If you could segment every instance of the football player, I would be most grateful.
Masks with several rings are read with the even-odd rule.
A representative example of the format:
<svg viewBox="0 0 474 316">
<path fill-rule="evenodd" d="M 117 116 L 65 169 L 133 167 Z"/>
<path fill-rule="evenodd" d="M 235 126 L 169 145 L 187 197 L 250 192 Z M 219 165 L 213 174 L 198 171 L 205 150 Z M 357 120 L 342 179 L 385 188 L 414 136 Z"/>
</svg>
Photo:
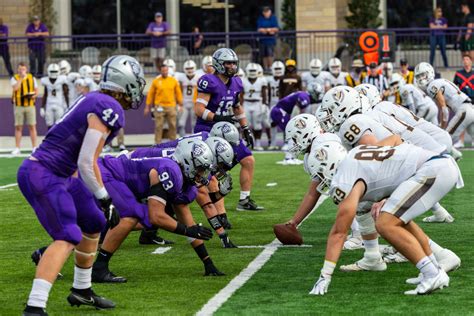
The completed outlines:
<svg viewBox="0 0 474 316">
<path fill-rule="evenodd" d="M 179 82 L 181 86 L 181 91 L 183 91 L 183 111 L 179 114 L 178 123 L 178 131 L 180 136 L 186 135 L 186 127 L 189 117 L 191 122 L 191 131 L 195 125 L 196 117 L 193 108 L 196 100 L 197 92 L 197 82 L 198 78 L 196 74 L 196 63 L 192 60 L 186 60 L 183 65 L 184 73 L 180 73 L 175 77 Z"/>
<path fill-rule="evenodd" d="M 190 243 L 205 266 L 205 275 L 224 275 L 214 265 L 206 249 L 202 240 L 209 240 L 212 236 L 212 230 L 195 223 L 188 205 L 196 198 L 197 192 L 195 185 L 201 184 L 207 181 L 207 176 L 213 161 L 213 155 L 210 149 L 203 141 L 196 139 L 187 139 L 178 143 L 176 149 L 171 158 L 141 158 L 129 159 L 125 157 L 117 157 L 107 156 L 99 160 L 98 164 L 103 177 L 104 185 L 110 194 L 121 217 L 120 224 L 108 231 L 102 244 L 96 261 L 93 266 L 92 277 L 93 282 L 120 283 L 127 282 L 126 278 L 117 276 L 109 270 L 109 261 L 125 239 L 138 223 L 147 228 L 160 227 L 168 231 L 187 236 Z M 146 205 L 138 202 L 143 199 L 147 199 Z M 177 220 L 172 217 L 175 212 Z"/>
<path fill-rule="evenodd" d="M 452 137 L 454 143 L 458 142 L 461 134 L 465 129 L 474 138 L 474 106 L 471 99 L 465 94 L 459 90 L 459 88 L 450 81 L 445 79 L 434 79 L 435 75 L 433 67 L 424 61 L 416 66 L 415 71 L 415 76 L 416 84 L 432 98 L 437 104 L 441 112 L 441 127 L 446 129 Z M 448 108 L 455 114 L 448 124 Z"/>
<path fill-rule="evenodd" d="M 437 154 L 410 144 L 402 144 L 396 147 L 384 146 L 357 146 L 348 153 L 344 147 L 335 141 L 312 148 L 308 158 L 308 170 L 311 176 L 319 180 L 318 191 L 327 192 L 338 206 L 338 214 L 328 237 L 325 259 L 320 276 L 310 293 L 314 295 L 323 295 L 327 293 L 331 278 L 341 252 L 346 234 L 356 214 L 360 212 L 360 204 L 375 204 L 371 207 L 372 215 L 376 221 L 375 226 L 377 231 L 421 271 L 421 276 L 406 281 L 418 284 L 414 290 L 406 291 L 406 295 L 417 295 L 428 294 L 437 289 L 449 286 L 449 278 L 432 249 L 439 248 L 412 220 L 425 212 L 448 193 L 455 185 L 458 189 L 464 185 L 458 166 L 451 157 Z M 378 253 L 378 247 L 373 253 Z"/>
<path fill-rule="evenodd" d="M 65 60 L 61 60 L 59 63 L 60 69 L 60 75 L 66 76 L 67 80 L 68 90 L 68 95 L 69 103 L 72 104 L 76 99 L 77 98 L 76 91 L 74 84 L 77 79 L 80 78 L 80 74 L 76 72 L 71 72 L 71 66 L 69 62 Z"/>
<path fill-rule="evenodd" d="M 124 124 L 124 110 L 140 107 L 143 97 L 143 90 L 146 84 L 141 66 L 134 58 L 122 55 L 110 57 L 104 64 L 104 75 L 100 85 L 101 90 L 79 98 L 62 118 L 48 132 L 45 139 L 40 146 L 28 159 L 23 162 L 18 171 L 18 184 L 21 191 L 35 211 L 40 222 L 54 241 L 46 250 L 37 267 L 36 274 L 27 304 L 24 311 L 24 315 L 46 315 L 45 309 L 51 287 L 62 267 L 73 250 L 75 254 L 74 280 L 68 300 L 71 305 L 91 305 L 101 309 L 114 308 L 115 304 L 111 301 L 95 294 L 91 287 L 91 276 L 93 259 L 97 249 L 99 234 L 108 221 L 111 228 L 118 224 L 119 217 L 108 192 L 103 184 L 97 163 L 97 159 L 105 143 L 109 143 Z M 82 179 L 76 177 L 78 169 Z M 99 201 L 99 207 L 94 197 Z"/>
<path fill-rule="evenodd" d="M 198 94 L 194 109 L 197 119 L 194 132 L 210 131 L 214 124 L 221 121 L 232 123 L 238 122 L 242 130 L 247 146 L 241 140 L 238 149 L 236 153 L 236 157 L 242 167 L 240 173 L 240 183 L 241 189 L 239 202 L 236 209 L 240 211 L 245 210 L 255 211 L 264 210 L 250 196 L 255 161 L 249 148 L 254 146 L 254 137 L 252 132 L 247 123 L 244 111 L 239 101 L 239 96 L 243 89 L 241 79 L 236 75 L 239 65 L 239 60 L 237 55 L 232 49 L 226 48 L 222 48 L 213 53 L 212 60 L 212 64 L 215 71 L 213 74 L 207 74 L 202 76 L 198 81 Z"/>
<path fill-rule="evenodd" d="M 169 71 L 169 75 L 176 78 L 182 74 L 183 73 L 178 72 L 176 68 L 176 64 L 174 60 L 170 58 L 168 58 L 163 61 L 163 64 L 168 66 Z"/>
<path fill-rule="evenodd" d="M 309 84 L 316 80 L 320 73 L 321 73 L 322 67 L 322 63 L 320 59 L 315 58 L 310 61 L 309 66 L 309 71 L 303 72 L 301 76 L 303 87 L 305 90 L 309 85 Z"/>
<path fill-rule="evenodd" d="M 86 94 L 90 92 L 98 90 L 98 86 L 94 81 L 94 79 L 92 69 L 89 65 L 84 65 L 79 68 L 79 73 L 82 79 L 86 88 L 83 92 L 83 94 Z"/>
<path fill-rule="evenodd" d="M 49 130 L 63 115 L 69 106 L 69 98 L 67 81 L 66 77 L 60 74 L 60 68 L 58 64 L 53 63 L 48 66 L 47 70 L 48 76 L 41 79 L 41 82 L 44 87 L 44 92 L 42 100 L 42 105 L 40 110 L 40 114 L 44 119 Z"/>
<path fill-rule="evenodd" d="M 284 63 L 280 61 L 276 61 L 272 63 L 271 69 L 272 75 L 266 78 L 268 83 L 268 97 L 270 109 L 274 107 L 278 103 L 279 97 L 279 91 L 280 78 L 284 75 L 285 67 Z M 276 141 L 278 131 L 277 127 L 271 127 L 271 138 L 270 145 L 267 150 L 277 150 L 278 148 Z"/>
<path fill-rule="evenodd" d="M 243 86 L 243 92 L 240 96 L 240 103 L 243 104 L 246 116 L 250 126 L 253 130 L 255 136 L 256 142 L 254 150 L 262 151 L 261 140 L 263 125 L 264 108 L 262 106 L 268 107 L 267 98 L 267 93 L 268 85 L 266 79 L 258 76 L 258 65 L 255 63 L 249 63 L 246 67 L 246 77 L 242 80 Z"/>
<path fill-rule="evenodd" d="M 101 78 L 102 68 L 103 67 L 99 64 L 92 66 L 92 78 L 95 84 L 98 85 L 99 85 Z"/>
<path fill-rule="evenodd" d="M 213 61 L 212 56 L 211 56 L 207 55 L 209 56 L 204 56 L 201 63 L 202 64 L 202 68 L 197 70 L 196 73 L 197 79 L 206 74 L 213 74 L 215 70 L 212 65 L 213 63 Z"/>
<path fill-rule="evenodd" d="M 400 87 L 401 105 L 407 108 L 411 111 L 416 114 L 417 117 L 422 118 L 427 121 L 435 125 L 439 125 L 438 120 L 438 109 L 435 102 L 430 98 L 419 88 L 412 84 L 405 84 Z"/>
<path fill-rule="evenodd" d="M 327 91 L 331 88 L 337 86 L 343 85 L 347 85 L 346 79 L 347 73 L 342 71 L 342 64 L 339 58 L 334 57 L 330 59 L 328 63 L 329 71 L 322 71 L 318 77 L 317 80 L 322 83 L 325 88 L 325 91 Z"/>
</svg>

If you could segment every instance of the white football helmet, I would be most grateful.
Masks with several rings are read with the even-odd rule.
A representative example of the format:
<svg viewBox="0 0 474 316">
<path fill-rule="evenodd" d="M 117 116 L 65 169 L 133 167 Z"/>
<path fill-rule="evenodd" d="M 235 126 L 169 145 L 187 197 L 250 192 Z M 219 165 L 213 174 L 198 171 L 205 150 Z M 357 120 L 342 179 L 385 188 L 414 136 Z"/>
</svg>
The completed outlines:
<svg viewBox="0 0 474 316">
<path fill-rule="evenodd" d="M 169 67 L 167 68 L 173 69 L 174 72 L 176 69 L 176 64 L 174 60 L 170 58 L 168 58 L 163 61 L 164 66 L 165 65 Z"/>
<path fill-rule="evenodd" d="M 61 60 L 59 63 L 60 70 L 60 74 L 62 75 L 66 75 L 70 73 L 71 69 L 71 67 L 70 63 L 66 60 Z"/>
<path fill-rule="evenodd" d="M 398 73 L 394 73 L 391 77 L 389 83 L 390 86 L 393 92 L 399 92 L 401 87 L 405 84 L 405 81 L 402 76 Z"/>
<path fill-rule="evenodd" d="M 143 93 L 146 83 L 144 76 L 143 70 L 139 63 L 135 58 L 125 55 L 116 55 L 110 57 L 103 63 L 102 68 L 103 72 L 100 83 L 99 82 L 100 89 L 120 92 L 124 94 L 127 101 L 132 109 L 137 109 L 140 105 L 144 97 Z"/>
<path fill-rule="evenodd" d="M 392 63 L 391 62 L 388 62 L 384 63 L 382 68 L 385 76 L 390 79 L 393 74 L 393 70 L 394 68 Z"/>
<path fill-rule="evenodd" d="M 239 67 L 239 69 L 236 75 L 237 76 L 241 78 L 244 78 L 245 77 L 245 73 L 243 69 Z"/>
<path fill-rule="evenodd" d="M 280 61 L 274 61 L 272 64 L 271 69 L 273 78 L 274 77 L 280 77 L 284 75 L 285 67 L 284 63 Z"/>
<path fill-rule="evenodd" d="M 59 64 L 53 63 L 48 66 L 47 71 L 48 77 L 51 79 L 57 79 L 60 74 L 60 66 L 58 65 Z"/>
<path fill-rule="evenodd" d="M 228 141 L 231 145 L 236 146 L 240 144 L 240 136 L 239 132 L 236 127 L 232 124 L 228 122 L 218 122 L 213 125 L 213 126 L 209 134 L 210 136 L 219 137 L 223 138 Z"/>
<path fill-rule="evenodd" d="M 94 65 L 92 68 L 93 79 L 95 82 L 99 82 L 101 78 L 102 68 L 102 66 L 100 65 Z"/>
<path fill-rule="evenodd" d="M 315 58 L 310 61 L 309 66 L 311 75 L 316 76 L 317 76 L 320 74 L 322 67 L 322 63 L 320 59 Z"/>
<path fill-rule="evenodd" d="M 338 76 L 340 73 L 342 69 L 342 64 L 340 60 L 341 59 L 334 57 L 336 58 L 331 58 L 328 63 L 329 71 L 329 72 L 335 76 Z"/>
<path fill-rule="evenodd" d="M 228 48 L 220 48 L 213 53 L 212 58 L 212 65 L 216 72 L 216 73 L 230 77 L 234 76 L 237 72 L 239 67 L 239 59 L 236 53 L 232 49 Z M 234 65 L 228 66 L 226 67 L 225 63 L 234 63 Z"/>
<path fill-rule="evenodd" d="M 380 93 L 376 86 L 375 86 L 371 84 L 361 84 L 355 87 L 355 88 L 359 93 L 359 94 L 363 95 L 367 97 L 370 103 L 371 107 L 373 107 L 377 104 L 381 102 L 382 100 Z"/>
<path fill-rule="evenodd" d="M 254 79 L 258 77 L 258 64 L 254 63 L 249 63 L 246 67 L 245 69 L 246 77 L 250 79 Z"/>
<path fill-rule="evenodd" d="M 323 98 L 320 108 L 326 111 L 327 116 L 325 117 L 317 116 L 319 122 L 322 128 L 327 132 L 331 132 L 338 131 L 341 124 L 352 114 L 356 111 L 360 113 L 361 109 L 361 100 L 358 92 L 353 88 L 346 86 L 337 86 L 327 91 Z"/>
<path fill-rule="evenodd" d="M 434 80 L 435 76 L 434 68 L 428 63 L 426 62 L 420 62 L 415 68 L 414 73 L 416 85 L 423 90 L 426 90 L 427 87 L 432 80 Z"/>
<path fill-rule="evenodd" d="M 292 143 L 293 147 L 289 148 L 289 152 L 290 152 L 297 156 L 307 151 L 315 137 L 316 137 L 323 132 L 315 116 L 310 114 L 299 114 L 291 119 L 288 123 L 285 129 L 285 135 L 286 137 L 285 142 Z"/>
<path fill-rule="evenodd" d="M 361 99 L 361 113 L 364 114 L 371 110 L 372 108 L 370 101 L 367 96 L 366 96 L 363 94 L 359 94 Z"/>
<path fill-rule="evenodd" d="M 319 124 L 325 133 L 326 132 L 330 132 L 334 131 L 334 127 L 330 120 L 329 119 L 329 112 L 324 106 L 320 105 L 316 110 L 315 113 L 315 117 L 316 117 Z"/>
<path fill-rule="evenodd" d="M 234 153 L 233 149 L 229 142 L 224 139 L 220 137 L 208 137 L 205 142 L 209 147 L 213 155 L 213 167 L 212 172 L 223 172 L 227 171 L 231 169 L 233 165 Z"/>
<path fill-rule="evenodd" d="M 263 67 L 259 64 L 257 62 L 257 69 L 258 67 L 257 73 L 257 77 L 263 77 L 264 73 L 263 72 Z"/>
<path fill-rule="evenodd" d="M 305 169 L 310 175 L 312 179 L 320 181 L 316 189 L 322 194 L 329 194 L 331 183 L 339 165 L 344 160 L 347 155 L 347 151 L 341 143 L 336 141 L 327 141 L 314 146 L 311 150 L 305 162 Z"/>
<path fill-rule="evenodd" d="M 212 66 L 212 56 L 208 55 L 206 56 L 204 56 L 202 60 L 202 70 L 206 73 L 209 66 Z"/>
<path fill-rule="evenodd" d="M 91 78 L 91 80 L 93 76 L 92 72 L 92 68 L 88 65 L 84 65 L 79 68 L 79 72 L 82 78 Z"/>
<path fill-rule="evenodd" d="M 196 63 L 192 60 L 188 60 L 184 62 L 183 67 L 184 72 L 187 76 L 191 76 L 190 77 L 195 75 L 197 68 Z"/>
<path fill-rule="evenodd" d="M 196 139 L 183 139 L 179 141 L 172 158 L 181 166 L 184 177 L 191 181 L 198 183 L 207 184 L 209 172 L 211 170 L 213 161 L 213 154 L 210 148 L 204 141 Z"/>
<path fill-rule="evenodd" d="M 311 81 L 307 88 L 307 92 L 311 95 L 312 99 L 317 102 L 321 100 L 321 99 L 324 94 L 324 87 L 319 83 L 315 81 Z"/>
</svg>

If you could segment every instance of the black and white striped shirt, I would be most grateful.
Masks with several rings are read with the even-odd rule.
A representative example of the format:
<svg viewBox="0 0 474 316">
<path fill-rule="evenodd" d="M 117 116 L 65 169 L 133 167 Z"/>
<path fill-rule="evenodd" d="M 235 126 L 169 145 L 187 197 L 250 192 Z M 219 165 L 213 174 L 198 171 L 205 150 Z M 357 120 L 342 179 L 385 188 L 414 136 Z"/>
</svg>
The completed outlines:
<svg viewBox="0 0 474 316">
<path fill-rule="evenodd" d="M 381 93 L 389 88 L 387 78 L 382 74 L 380 74 L 376 76 L 367 75 L 363 80 L 363 83 L 366 83 L 371 84 L 377 87 Z"/>
</svg>

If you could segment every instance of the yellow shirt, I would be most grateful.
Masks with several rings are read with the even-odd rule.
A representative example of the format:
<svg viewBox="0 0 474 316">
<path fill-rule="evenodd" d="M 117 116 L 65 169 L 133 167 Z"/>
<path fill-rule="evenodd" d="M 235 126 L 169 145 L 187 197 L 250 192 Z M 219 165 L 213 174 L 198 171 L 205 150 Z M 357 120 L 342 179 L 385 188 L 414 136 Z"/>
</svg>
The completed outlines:
<svg viewBox="0 0 474 316">
<path fill-rule="evenodd" d="M 400 73 L 405 81 L 405 83 L 409 84 L 413 84 L 414 82 L 414 72 L 409 70 L 406 74 Z"/>
<path fill-rule="evenodd" d="M 148 91 L 146 103 L 147 105 L 162 106 L 164 107 L 167 106 L 171 107 L 176 106 L 177 103 L 182 104 L 183 100 L 181 89 L 178 81 L 173 77 L 169 76 L 164 78 L 160 75 L 154 79 L 151 86 L 149 91 Z"/>
<path fill-rule="evenodd" d="M 36 81 L 32 74 L 28 73 L 25 78 L 21 80 L 18 74 L 15 74 L 12 80 L 16 83 L 19 81 L 22 81 L 18 90 L 13 92 L 12 99 L 14 106 L 35 106 L 35 99 L 32 98 L 36 88 Z"/>
</svg>

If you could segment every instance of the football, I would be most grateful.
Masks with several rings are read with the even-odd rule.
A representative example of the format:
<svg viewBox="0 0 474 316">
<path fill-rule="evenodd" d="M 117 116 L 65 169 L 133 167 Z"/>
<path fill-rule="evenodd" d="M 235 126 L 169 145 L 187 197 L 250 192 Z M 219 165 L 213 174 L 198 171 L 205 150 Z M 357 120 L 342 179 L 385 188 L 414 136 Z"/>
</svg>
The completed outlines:
<svg viewBox="0 0 474 316">
<path fill-rule="evenodd" d="M 274 233 L 275 235 L 280 242 L 285 245 L 299 245 L 303 244 L 303 240 L 302 236 L 298 230 L 295 225 L 287 224 L 277 224 L 273 226 Z"/>
</svg>

